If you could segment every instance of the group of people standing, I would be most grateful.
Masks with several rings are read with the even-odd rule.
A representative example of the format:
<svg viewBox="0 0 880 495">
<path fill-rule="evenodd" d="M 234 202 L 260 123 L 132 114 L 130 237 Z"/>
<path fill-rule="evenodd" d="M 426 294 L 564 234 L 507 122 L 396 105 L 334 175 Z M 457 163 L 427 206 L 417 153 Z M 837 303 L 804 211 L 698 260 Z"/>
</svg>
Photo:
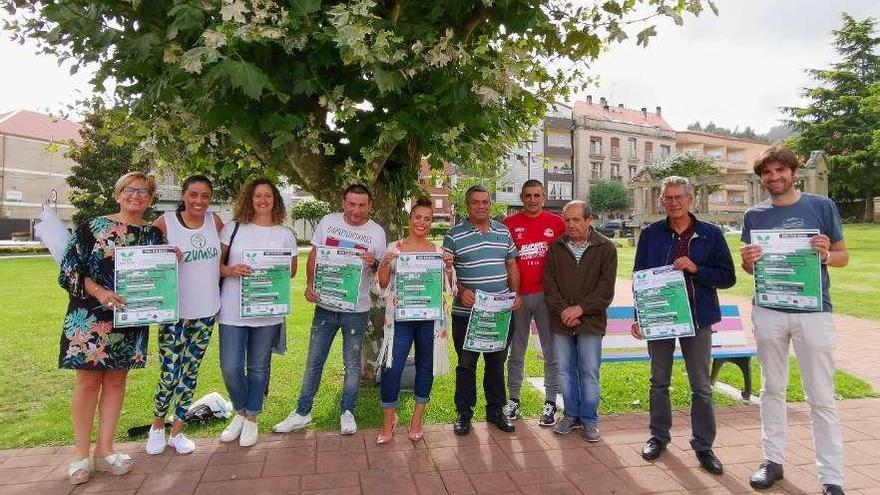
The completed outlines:
<svg viewBox="0 0 880 495">
<path fill-rule="evenodd" d="M 407 436 L 414 441 L 422 439 L 422 420 L 430 395 L 437 361 L 446 358 L 446 338 L 450 325 L 456 356 L 454 433 L 469 435 L 477 394 L 477 362 L 483 355 L 486 420 L 502 431 L 513 432 L 519 413 L 525 354 L 534 321 L 544 358 L 545 402 L 539 423 L 564 436 L 580 428 L 586 442 L 599 442 L 600 365 L 607 310 L 614 297 L 618 261 L 616 245 L 591 227 L 590 205 L 577 199 L 563 206 L 562 217 L 544 210 L 545 190 L 538 180 L 528 180 L 522 187 L 523 210 L 498 223 L 490 217 L 491 195 L 481 185 L 466 191 L 466 217 L 448 231 L 440 248 L 429 240 L 434 208 L 429 198 L 417 199 L 410 211 L 408 236 L 386 245 L 385 231 L 369 218 L 373 197 L 364 185 L 352 185 L 342 194 L 342 212 L 325 215 L 314 232 L 307 264 L 305 299 L 316 304 L 299 398 L 290 415 L 272 428 L 279 433 L 307 428 L 326 360 L 337 332 L 342 332 L 344 376 L 340 410 L 340 433 L 353 434 L 358 430 L 354 414 L 361 374 L 363 344 L 369 316 L 371 288 L 375 280 L 387 303 L 381 369 L 381 401 L 385 421 L 375 440 L 378 445 L 394 441 L 401 377 L 409 352 L 415 348 L 415 406 Z M 112 310 L 126 303 L 113 290 L 113 248 L 126 246 L 169 244 L 179 249 L 179 322 L 159 326 L 160 377 L 155 396 L 155 420 L 146 445 L 147 454 L 159 454 L 169 445 L 179 453 L 193 452 L 195 445 L 184 433 L 184 420 L 215 320 L 220 324 L 220 367 L 236 414 L 219 438 L 249 447 L 258 441 L 256 416 L 262 411 L 272 350 L 282 351 L 286 340 L 283 316 L 241 319 L 238 310 L 240 278 L 252 273 L 241 252 L 250 248 L 292 248 L 291 277 L 296 274 L 296 238 L 283 224 L 286 209 L 273 182 L 261 178 L 246 185 L 237 201 L 233 220 L 225 225 L 208 209 L 213 190 L 209 179 L 196 175 L 183 182 L 181 207 L 148 225 L 142 218 L 156 191 L 153 179 L 137 172 L 120 177 L 113 192 L 120 212 L 90 220 L 77 228 L 63 260 L 60 283 L 71 294 L 61 340 L 60 367 L 77 369 L 72 408 L 76 460 L 69 465 L 70 482 L 81 483 L 89 479 L 92 424 L 97 404 L 101 403 L 94 469 L 122 474 L 133 469 L 132 458 L 114 450 L 113 439 L 122 406 L 127 370 L 145 366 L 148 327 L 113 329 Z M 784 148 L 770 148 L 753 166 L 771 198 L 746 212 L 741 253 L 743 269 L 751 274 L 763 251 L 749 240 L 751 229 L 819 229 L 811 244 L 819 253 L 825 299 L 822 311 L 810 313 L 753 307 L 753 324 L 762 370 L 761 418 L 764 461 L 750 480 L 753 487 L 766 489 L 782 478 L 789 340 L 794 342 L 812 415 L 819 477 L 825 494 L 842 494 L 842 445 L 834 398 L 832 349 L 834 344 L 827 266 L 846 266 L 848 258 L 836 205 L 826 198 L 798 192 L 794 187 L 798 164 L 796 156 Z M 668 265 L 683 272 L 696 331 L 694 336 L 678 338 L 691 388 L 691 446 L 702 468 L 719 475 L 724 467 L 712 450 L 716 428 L 709 369 L 713 325 L 721 320 L 717 291 L 735 285 L 733 260 L 721 230 L 690 213 L 694 189 L 686 178 L 670 177 L 663 181 L 659 202 L 667 216 L 643 229 L 637 246 L 634 271 Z M 444 292 L 454 296 L 450 318 L 396 322 L 395 258 L 403 253 L 436 253 L 442 255 Z M 316 249 L 322 245 L 359 249 L 363 264 L 359 299 L 351 312 L 323 303 L 315 285 Z M 650 358 L 650 437 L 641 451 L 645 460 L 657 460 L 671 440 L 672 414 L 669 393 L 676 339 L 647 341 Z M 514 293 L 512 322 L 505 349 L 491 353 L 465 349 L 465 338 L 477 290 L 498 294 Z M 172 403 L 176 405 L 170 435 L 165 437 L 165 420 Z M 631 329 L 634 338 L 644 338 L 637 322 Z M 564 404 L 560 418 L 556 399 L 561 392 Z"/>
</svg>

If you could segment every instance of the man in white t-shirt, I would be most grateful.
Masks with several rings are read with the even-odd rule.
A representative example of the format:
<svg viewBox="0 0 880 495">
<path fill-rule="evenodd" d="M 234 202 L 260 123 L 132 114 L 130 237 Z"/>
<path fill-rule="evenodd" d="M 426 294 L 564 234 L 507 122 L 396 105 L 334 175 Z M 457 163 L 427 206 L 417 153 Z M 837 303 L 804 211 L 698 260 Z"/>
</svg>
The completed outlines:
<svg viewBox="0 0 880 495">
<path fill-rule="evenodd" d="M 330 213 L 321 220 L 312 237 L 312 249 L 308 257 L 306 299 L 316 304 L 310 336 L 308 356 L 297 406 L 286 419 L 274 427 L 275 432 L 286 432 L 299 430 L 310 424 L 312 417 L 310 413 L 326 360 L 337 331 L 342 329 L 344 374 L 343 391 L 341 401 L 341 434 L 348 435 L 356 433 L 357 427 L 353 413 L 356 404 L 361 372 L 361 359 L 364 337 L 367 326 L 370 306 L 370 289 L 379 260 L 384 256 L 386 245 L 386 235 L 381 226 L 368 218 L 372 205 L 372 196 L 364 185 L 356 184 L 348 187 L 343 195 L 342 213 Z M 345 247 L 358 249 L 362 253 L 363 271 L 358 300 L 354 312 L 344 312 L 323 303 L 314 288 L 316 257 L 316 248 L 320 246 Z"/>
</svg>

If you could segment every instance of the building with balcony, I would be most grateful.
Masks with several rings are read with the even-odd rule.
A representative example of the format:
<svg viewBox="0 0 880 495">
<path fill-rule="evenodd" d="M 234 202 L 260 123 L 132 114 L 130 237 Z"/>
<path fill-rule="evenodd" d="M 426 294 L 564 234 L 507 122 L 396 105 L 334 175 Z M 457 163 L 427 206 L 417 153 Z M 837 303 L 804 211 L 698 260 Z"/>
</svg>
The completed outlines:
<svg viewBox="0 0 880 495">
<path fill-rule="evenodd" d="M 732 176 L 738 174 L 751 174 L 753 170 L 753 163 L 771 144 L 696 131 L 677 131 L 676 136 L 676 145 L 678 153 L 688 153 L 698 156 L 711 158 L 724 175 Z M 744 180 L 742 184 L 726 184 L 718 186 L 718 190 L 710 194 L 708 200 L 708 208 L 710 213 L 742 213 L 755 202 L 750 193 L 748 185 Z"/>
<path fill-rule="evenodd" d="M 534 130 L 532 139 L 511 150 L 503 161 L 508 170 L 506 182 L 496 191 L 496 201 L 508 204 L 510 212 L 517 211 L 523 206 L 519 196 L 523 185 L 527 180 L 534 179 L 539 180 L 544 184 L 547 197 L 545 206 L 548 210 L 561 211 L 562 206 L 573 198 L 574 184 L 574 158 L 572 142 L 572 107 L 558 102 L 548 112 L 541 125 Z"/>
<path fill-rule="evenodd" d="M 586 102 L 577 102 L 574 107 L 574 198 L 588 199 L 590 182 L 615 180 L 628 183 L 642 170 L 657 160 L 662 160 L 676 151 L 676 133 L 662 117 L 661 107 L 656 107 L 656 112 L 650 112 L 644 107 L 639 110 L 627 108 L 622 103 L 612 107 L 603 96 L 596 104 L 589 95 Z"/>
<path fill-rule="evenodd" d="M 20 110 L 0 114 L 0 202 L 0 239 L 8 239 L 13 232 L 30 232 L 35 219 L 39 217 L 44 203 L 56 209 L 59 217 L 69 223 L 75 210 L 69 201 L 66 179 L 75 162 L 65 156 L 69 142 L 82 142 L 79 133 L 81 125 L 73 121 L 27 110 Z"/>
<path fill-rule="evenodd" d="M 448 163 L 444 163 L 444 170 L 442 174 L 433 172 L 427 159 L 423 158 L 420 163 L 419 184 L 424 194 L 430 197 L 433 204 L 433 218 L 435 223 L 451 223 L 453 212 L 453 205 L 450 196 L 450 190 L 454 186 L 455 176 L 455 165 Z M 411 204 L 414 204 L 415 198 L 413 198 Z"/>
</svg>

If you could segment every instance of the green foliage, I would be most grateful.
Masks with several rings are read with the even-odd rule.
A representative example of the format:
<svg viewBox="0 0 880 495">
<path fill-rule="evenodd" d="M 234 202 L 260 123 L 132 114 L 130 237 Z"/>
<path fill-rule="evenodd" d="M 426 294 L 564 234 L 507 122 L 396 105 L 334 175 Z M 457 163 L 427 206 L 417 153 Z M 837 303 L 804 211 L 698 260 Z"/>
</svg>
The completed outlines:
<svg viewBox="0 0 880 495">
<path fill-rule="evenodd" d="M 741 132 L 738 126 L 732 130 L 728 128 L 717 126 L 714 122 L 710 121 L 705 127 L 698 121 L 688 125 L 687 129 L 691 131 L 702 132 L 732 137 L 742 139 L 765 142 L 769 143 L 771 138 L 766 134 L 757 134 L 750 126 L 746 126 Z"/>
<path fill-rule="evenodd" d="M 438 224 L 434 223 L 429 230 L 429 236 L 433 238 L 442 237 L 450 230 L 451 226 L 447 224 Z"/>
<path fill-rule="evenodd" d="M 800 134 L 788 141 L 802 156 L 808 156 L 811 151 L 824 150 L 827 155 L 830 172 L 830 194 L 836 201 L 847 202 L 860 199 L 865 200 L 864 220 L 873 223 L 873 200 L 880 184 L 880 116 L 880 56 L 877 52 L 880 39 L 876 31 L 876 20 L 869 17 L 861 21 L 843 12 L 841 28 L 834 31 L 833 46 L 839 59 L 827 69 L 811 69 L 806 71 L 818 85 L 804 89 L 803 95 L 809 102 L 808 106 L 785 108 L 791 119 L 787 122 Z"/>
<path fill-rule="evenodd" d="M 355 180 L 364 182 L 385 200 L 375 206 L 381 222 L 400 224 L 403 201 L 416 193 L 419 163 L 426 156 L 436 169 L 446 162 L 498 166 L 506 148 L 525 139 L 551 103 L 565 98 L 570 89 L 590 81 L 584 70 L 609 43 L 628 39 L 631 26 L 641 26 L 635 41 L 644 45 L 657 31 L 651 23 L 632 23 L 632 16 L 669 17 L 680 23 L 684 14 L 700 15 L 709 0 L 614 0 L 579 3 L 517 0 L 469 2 L 458 0 L 407 3 L 400 1 L 237 0 L 104 2 L 83 0 L 44 2 L 0 0 L 0 4 L 14 16 L 5 26 L 15 39 L 36 39 L 43 51 L 73 63 L 73 71 L 85 64 L 97 64 L 94 86 L 100 92 L 106 79 L 116 80 L 115 97 L 145 121 L 151 143 L 164 163 L 210 174 L 235 185 L 237 178 L 256 173 L 283 176 L 321 199 L 335 200 L 344 187 Z"/>
<path fill-rule="evenodd" d="M 449 200 L 452 204 L 455 219 L 460 220 L 468 216 L 465 194 L 470 187 L 477 185 L 483 186 L 493 198 L 499 187 L 504 184 L 507 179 L 507 170 L 503 168 L 497 168 L 483 164 L 466 167 L 459 166 L 457 170 L 457 177 L 454 186 L 450 188 Z M 493 200 L 490 209 L 490 216 L 497 219 L 506 216 L 508 205 L 503 202 L 497 202 Z"/>
<path fill-rule="evenodd" d="M 80 134 L 83 140 L 79 145 L 73 144 L 66 156 L 76 162 L 66 180 L 71 189 L 69 194 L 72 205 L 78 208 L 72 219 L 77 225 L 94 217 L 114 213 L 119 210 L 113 194 L 113 189 L 118 178 L 126 173 L 134 171 L 149 172 L 152 164 L 141 155 L 137 156 L 138 142 L 132 137 L 134 133 L 132 129 L 138 123 L 123 109 L 106 109 L 96 106 L 86 118 Z M 149 218 L 156 213 L 151 209 L 145 214 Z"/>
<path fill-rule="evenodd" d="M 310 225 L 314 228 L 320 220 L 326 215 L 332 212 L 331 205 L 327 202 L 319 200 L 307 200 L 296 203 L 291 210 L 291 215 L 294 220 L 302 219 L 308 221 Z"/>
<path fill-rule="evenodd" d="M 650 167 L 650 171 L 654 178 L 659 180 L 671 176 L 678 176 L 690 178 L 705 176 L 717 175 L 721 173 L 720 169 L 715 165 L 713 158 L 688 153 L 672 154 L 665 160 L 654 163 Z"/>
<path fill-rule="evenodd" d="M 630 205 L 627 188 L 619 181 L 598 181 L 591 182 L 589 192 L 589 205 L 594 214 L 599 213 L 610 213 L 628 209 Z"/>
</svg>

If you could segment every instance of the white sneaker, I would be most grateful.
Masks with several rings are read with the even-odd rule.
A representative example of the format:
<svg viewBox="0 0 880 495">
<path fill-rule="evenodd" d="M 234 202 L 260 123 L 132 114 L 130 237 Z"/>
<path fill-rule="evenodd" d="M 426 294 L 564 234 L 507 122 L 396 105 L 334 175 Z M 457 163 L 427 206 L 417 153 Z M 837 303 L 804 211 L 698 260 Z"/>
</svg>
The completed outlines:
<svg viewBox="0 0 880 495">
<path fill-rule="evenodd" d="M 288 416 L 285 420 L 277 424 L 273 427 L 273 431 L 280 433 L 284 433 L 301 430 L 311 423 L 312 419 L 311 413 L 304 416 L 300 415 L 294 410 Z"/>
<path fill-rule="evenodd" d="M 239 438 L 239 445 L 243 447 L 249 447 L 255 445 L 258 439 L 258 425 L 256 422 L 245 419 Z"/>
<path fill-rule="evenodd" d="M 224 429 L 220 436 L 220 440 L 224 442 L 230 442 L 238 439 L 242 431 L 243 425 L 244 427 L 245 418 L 239 414 L 235 414 L 228 426 Z"/>
<path fill-rule="evenodd" d="M 357 431 L 357 426 L 353 414 L 347 410 L 343 412 L 340 418 L 341 430 L 341 435 L 354 435 Z"/>
<path fill-rule="evenodd" d="M 176 435 L 168 437 L 168 444 L 175 449 L 178 454 L 191 454 L 195 449 L 195 443 L 191 440 L 181 431 Z"/>
<path fill-rule="evenodd" d="M 151 427 L 145 449 L 147 454 L 152 455 L 162 454 L 165 449 L 166 445 L 165 432 L 164 427 L 158 430 Z"/>
</svg>

